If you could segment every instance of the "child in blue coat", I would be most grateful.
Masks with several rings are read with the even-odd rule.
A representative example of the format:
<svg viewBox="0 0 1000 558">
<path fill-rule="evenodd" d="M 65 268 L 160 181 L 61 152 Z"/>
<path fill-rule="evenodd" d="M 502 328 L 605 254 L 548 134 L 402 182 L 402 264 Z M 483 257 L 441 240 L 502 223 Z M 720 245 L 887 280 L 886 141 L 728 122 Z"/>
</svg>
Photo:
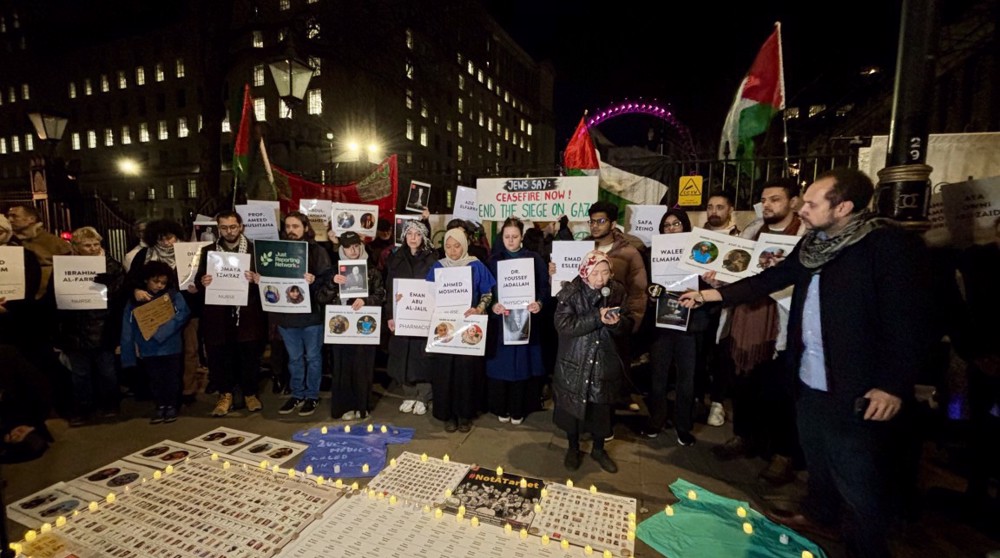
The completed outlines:
<svg viewBox="0 0 1000 558">
<path fill-rule="evenodd" d="M 175 271 L 167 264 L 160 261 L 150 261 L 144 265 L 141 271 L 141 279 L 150 300 L 139 302 L 130 297 L 123 314 L 121 349 L 122 367 L 128 367 L 138 365 L 143 368 L 150 383 L 150 388 L 156 407 L 150 423 L 174 422 L 178 415 L 177 406 L 181 390 L 183 345 L 182 331 L 190 315 L 189 309 L 180 293 L 173 286 Z M 174 317 L 160 326 L 148 340 L 142 334 L 132 312 L 138 307 L 161 297 L 169 297 L 174 309 Z"/>
</svg>

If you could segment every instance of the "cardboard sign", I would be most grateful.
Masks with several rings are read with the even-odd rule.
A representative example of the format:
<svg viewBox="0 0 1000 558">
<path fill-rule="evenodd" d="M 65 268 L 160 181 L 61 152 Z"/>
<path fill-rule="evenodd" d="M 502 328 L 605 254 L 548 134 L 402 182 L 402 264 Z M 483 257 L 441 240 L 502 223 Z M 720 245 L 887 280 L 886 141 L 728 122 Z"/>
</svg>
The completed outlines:
<svg viewBox="0 0 1000 558">
<path fill-rule="evenodd" d="M 432 283 L 419 279 L 394 279 L 391 296 L 394 303 L 394 315 L 395 336 L 427 337 L 435 304 L 435 290 Z"/>
<path fill-rule="evenodd" d="M 95 275 L 106 273 L 106 260 L 104 256 L 54 255 L 53 259 L 53 282 L 57 308 L 61 310 L 76 310 L 107 309 L 107 286 L 93 282 Z"/>
<path fill-rule="evenodd" d="M 167 323 L 175 316 L 175 312 L 172 300 L 169 295 L 164 294 L 143 305 L 136 307 L 132 312 L 142 335 L 144 339 L 149 340 L 163 324 Z"/>
<path fill-rule="evenodd" d="M 502 221 L 510 217 L 535 220 L 555 220 L 564 215 L 568 216 L 571 221 L 579 221 L 588 219 L 590 205 L 598 201 L 598 184 L 599 180 L 597 176 L 567 176 L 544 178 L 494 178 L 477 180 L 477 201 L 480 219 Z"/>
<path fill-rule="evenodd" d="M 487 326 L 488 316 L 476 314 L 465 317 L 464 312 L 467 307 L 437 308 L 432 316 L 431 327 L 427 340 L 426 352 L 447 354 L 481 356 L 485 354 Z"/>
<path fill-rule="evenodd" d="M 229 252 L 209 251 L 206 258 L 206 275 L 212 276 L 212 282 L 205 290 L 205 305 L 244 306 L 248 305 L 249 283 L 246 278 L 246 273 L 251 267 L 251 255 Z"/>
<path fill-rule="evenodd" d="M 17 246 L 0 246 L 0 297 L 8 301 L 23 300 L 25 296 L 26 285 L 23 247 Z"/>
<path fill-rule="evenodd" d="M 324 242 L 329 240 L 328 230 L 330 229 L 331 214 L 333 202 L 329 200 L 317 199 L 301 199 L 299 205 L 299 210 L 307 216 L 309 220 L 310 227 L 315 233 L 315 240 L 318 242 Z"/>
<path fill-rule="evenodd" d="M 626 205 L 626 211 L 627 215 L 626 220 L 626 232 L 631 234 L 642 240 L 647 247 L 651 246 L 652 236 L 660 234 L 659 228 L 659 224 L 663 216 L 667 212 L 667 207 L 662 205 Z"/>
<path fill-rule="evenodd" d="M 378 306 L 364 306 L 358 310 L 354 310 L 350 305 L 327 305 L 325 311 L 325 326 L 324 343 L 329 344 L 362 345 L 378 345 L 380 340 L 382 307 Z"/>
<path fill-rule="evenodd" d="M 562 283 L 572 281 L 579 273 L 580 266 L 584 257 L 589 251 L 594 250 L 594 241 L 553 241 L 552 246 L 551 262 L 555 265 L 555 274 L 551 277 L 552 296 L 556 296 L 562 287 Z"/>
<path fill-rule="evenodd" d="M 194 284 L 195 277 L 199 266 L 202 249 L 211 242 L 175 242 L 174 249 L 176 260 L 176 269 L 178 281 L 178 289 L 182 291 L 186 290 L 190 285 Z"/>
<path fill-rule="evenodd" d="M 338 237 L 346 231 L 356 231 L 360 236 L 375 237 L 377 230 L 377 223 L 379 215 L 379 207 L 375 205 L 333 203 L 331 208 L 332 214 L 332 231 Z"/>
<path fill-rule="evenodd" d="M 453 218 L 463 219 L 477 224 L 481 222 L 479 215 L 476 189 L 457 185 L 454 200 Z"/>
</svg>

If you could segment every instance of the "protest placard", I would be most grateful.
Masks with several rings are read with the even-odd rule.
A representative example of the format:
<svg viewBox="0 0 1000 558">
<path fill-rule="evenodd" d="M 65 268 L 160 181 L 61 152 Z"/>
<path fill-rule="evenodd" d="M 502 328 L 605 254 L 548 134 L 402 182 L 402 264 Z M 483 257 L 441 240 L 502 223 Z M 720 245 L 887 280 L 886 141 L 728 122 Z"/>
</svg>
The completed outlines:
<svg viewBox="0 0 1000 558">
<path fill-rule="evenodd" d="M 341 300 L 345 301 L 351 298 L 364 298 L 369 295 L 368 274 L 368 264 L 367 260 L 351 260 L 343 259 L 338 262 L 337 267 L 337 274 L 345 277 L 346 283 L 339 285 Z"/>
<path fill-rule="evenodd" d="M 427 207 L 429 203 L 431 185 L 427 183 L 415 181 L 411 181 L 405 209 L 417 213 L 422 213 Z"/>
<path fill-rule="evenodd" d="M 259 284 L 261 302 L 264 311 L 282 313 L 311 313 L 311 304 L 309 286 L 304 277 L 308 269 L 308 243 L 299 241 L 282 241 L 260 240 L 254 243 L 256 268 L 261 277 Z"/>
<path fill-rule="evenodd" d="M 518 258 L 516 259 L 502 260 L 497 262 L 497 277 L 498 301 L 505 306 L 525 306 L 535 301 L 535 281 L 534 260 L 530 258 Z"/>
<path fill-rule="evenodd" d="M 652 236 L 660 234 L 659 225 L 663 215 L 667 212 L 667 207 L 663 205 L 634 205 L 630 204 L 626 206 L 626 231 L 641 240 L 647 247 L 651 247 Z"/>
<path fill-rule="evenodd" d="M 248 204 L 234 206 L 242 219 L 244 228 L 243 234 L 248 238 L 254 240 L 277 240 L 279 236 L 278 218 L 274 205 L 248 199 Z"/>
<path fill-rule="evenodd" d="M 475 314 L 465 317 L 464 313 L 468 308 L 457 307 L 443 308 L 439 306 L 434 311 L 431 322 L 431 330 L 428 335 L 426 352 L 461 355 L 483 356 L 485 352 L 485 344 L 488 316 Z"/>
<path fill-rule="evenodd" d="M 134 308 L 132 312 L 137 324 L 144 339 L 149 340 L 154 335 L 161 325 L 165 324 L 175 317 L 175 312 L 172 300 L 169 295 L 165 294 L 155 298 L 149 302 L 141 305 Z"/>
<path fill-rule="evenodd" d="M 374 205 L 338 203 L 333 203 L 331 208 L 332 214 L 332 232 L 338 237 L 345 232 L 353 231 L 362 236 L 372 237 L 376 236 L 379 207 Z"/>
<path fill-rule="evenodd" d="M 246 278 L 246 273 L 251 267 L 251 255 L 241 253 L 209 251 L 206 258 L 206 275 L 212 276 L 212 282 L 205 290 L 205 305 L 240 306 L 248 305 L 249 283 Z"/>
<path fill-rule="evenodd" d="M 435 269 L 435 302 L 437 307 L 461 307 L 465 309 L 471 308 L 473 294 L 472 269 L 466 265 L 461 267 L 443 268 L 445 267 Z"/>
<path fill-rule="evenodd" d="M 26 287 L 23 246 L 0 246 L 0 297 L 9 301 L 24 299 Z"/>
<path fill-rule="evenodd" d="M 393 316 L 396 336 L 405 336 L 426 337 L 429 331 L 435 300 L 434 296 L 435 292 L 434 285 L 427 281 L 420 279 L 394 279 L 393 283 L 394 309 Z"/>
<path fill-rule="evenodd" d="M 510 217 L 537 220 L 555 220 L 564 215 L 568 216 L 571 221 L 587 220 L 590 206 L 598 200 L 598 176 L 567 176 L 565 177 L 533 178 L 489 178 L 477 180 L 477 202 L 480 218 L 484 220 L 502 221 Z"/>
<path fill-rule="evenodd" d="M 415 220 L 419 220 L 421 216 L 413 215 L 395 215 L 395 221 L 394 236 L 396 245 L 402 245 L 406 242 L 403 236 L 404 227 L 407 221 Z"/>
<path fill-rule="evenodd" d="M 476 189 L 457 185 L 454 200 L 453 218 L 463 219 L 477 224 L 481 222 L 479 215 Z"/>
<path fill-rule="evenodd" d="M 174 248 L 176 267 L 178 282 L 178 289 L 182 291 L 187 289 L 194 282 L 200 260 L 202 248 L 212 243 L 198 241 L 200 242 L 175 242 Z"/>
<path fill-rule="evenodd" d="M 328 232 L 330 225 L 333 202 L 329 200 L 317 199 L 301 199 L 299 203 L 299 210 L 308 217 L 310 228 L 315 232 L 315 240 L 318 242 L 324 242 L 329 240 Z"/>
<path fill-rule="evenodd" d="M 572 281 L 579 273 L 579 269 L 584 257 L 589 251 L 593 250 L 595 245 L 593 241 L 553 241 L 552 246 L 551 262 L 555 265 L 555 273 L 551 279 L 552 296 L 556 296 L 562 287 L 562 283 Z"/>
<path fill-rule="evenodd" d="M 57 308 L 61 310 L 76 310 L 107 309 L 107 286 L 93 282 L 96 275 L 106 273 L 106 260 L 104 256 L 54 255 L 53 259 L 53 283 L 56 300 Z"/>
<path fill-rule="evenodd" d="M 380 340 L 382 307 L 378 306 L 363 306 L 358 311 L 347 305 L 326 305 L 325 310 L 325 326 L 324 343 L 329 344 L 358 345 L 378 345 Z"/>
<path fill-rule="evenodd" d="M 751 264 L 752 254 L 756 246 L 756 241 L 699 228 L 695 228 L 691 234 L 688 245 L 681 257 L 680 268 L 701 273 L 708 271 L 716 271 L 718 279 L 729 282 L 733 282 L 748 276 L 752 275 Z"/>
<path fill-rule="evenodd" d="M 652 237 L 651 261 L 651 277 L 652 283 L 662 286 L 668 291 L 679 292 L 698 289 L 698 279 L 699 273 L 681 269 L 679 265 L 685 248 L 691 245 L 691 233 L 673 233 L 671 234 L 657 234 Z"/>
</svg>

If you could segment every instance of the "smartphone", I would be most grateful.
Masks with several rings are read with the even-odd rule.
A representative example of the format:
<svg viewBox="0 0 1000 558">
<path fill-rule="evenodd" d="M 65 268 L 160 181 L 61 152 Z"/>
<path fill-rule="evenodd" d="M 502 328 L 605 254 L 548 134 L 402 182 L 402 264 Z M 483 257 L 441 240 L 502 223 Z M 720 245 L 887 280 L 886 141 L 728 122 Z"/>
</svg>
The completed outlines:
<svg viewBox="0 0 1000 558">
<path fill-rule="evenodd" d="M 609 316 L 616 315 L 620 315 L 621 309 L 621 307 L 613 307 L 608 309 L 607 314 Z"/>
<path fill-rule="evenodd" d="M 853 406 L 853 411 L 856 416 L 860 417 L 864 417 L 870 403 L 870 399 L 866 397 L 859 397 L 855 399 Z"/>
</svg>

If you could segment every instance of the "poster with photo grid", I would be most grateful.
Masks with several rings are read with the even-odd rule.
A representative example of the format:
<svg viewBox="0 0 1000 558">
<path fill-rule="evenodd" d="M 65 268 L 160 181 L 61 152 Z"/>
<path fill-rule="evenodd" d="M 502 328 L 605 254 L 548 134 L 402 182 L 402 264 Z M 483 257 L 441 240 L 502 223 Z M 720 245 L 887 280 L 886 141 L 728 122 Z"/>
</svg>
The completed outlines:
<svg viewBox="0 0 1000 558">
<path fill-rule="evenodd" d="M 163 469 L 169 465 L 175 465 L 189 458 L 195 457 L 207 451 L 203 448 L 168 440 L 164 440 L 123 458 L 124 460 L 143 465 L 150 466 L 156 469 Z"/>
<path fill-rule="evenodd" d="M 530 530 L 533 534 L 549 536 L 553 540 L 567 540 L 573 545 L 582 547 L 590 544 L 597 555 L 608 549 L 616 556 L 627 558 L 634 554 L 634 535 L 630 541 L 629 532 L 635 530 L 634 516 L 637 504 L 636 499 L 602 492 L 593 493 L 586 489 L 551 483 L 546 485 L 546 495 L 541 502 L 541 512 L 536 514 Z"/>
<path fill-rule="evenodd" d="M 224 427 L 218 427 L 192 439 L 186 442 L 191 445 L 202 447 L 215 452 L 222 453 L 231 453 L 240 449 L 261 437 L 261 435 Z"/>
<path fill-rule="evenodd" d="M 470 465 L 444 461 L 438 458 L 428 457 L 426 461 L 422 461 L 419 455 L 409 452 L 405 452 L 396 459 L 396 465 L 387 467 L 369 482 L 368 487 L 388 495 L 394 495 L 399 499 L 423 505 L 434 505 L 443 503 L 446 490 L 454 490 L 465 476 Z"/>
</svg>

